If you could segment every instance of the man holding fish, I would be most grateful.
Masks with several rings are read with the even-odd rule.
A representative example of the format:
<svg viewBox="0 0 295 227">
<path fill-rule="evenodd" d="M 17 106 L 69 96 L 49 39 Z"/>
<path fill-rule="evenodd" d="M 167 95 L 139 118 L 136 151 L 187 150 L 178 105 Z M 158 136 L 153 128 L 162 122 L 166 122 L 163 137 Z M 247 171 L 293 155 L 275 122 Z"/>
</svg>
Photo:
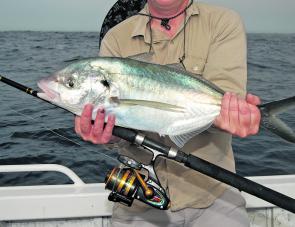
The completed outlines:
<svg viewBox="0 0 295 227">
<path fill-rule="evenodd" d="M 231 171 L 235 171 L 235 166 L 231 144 L 231 134 L 241 137 L 253 135 L 258 132 L 261 118 L 259 109 L 260 99 L 256 96 L 246 93 L 247 66 L 246 41 L 244 28 L 239 16 L 234 11 L 202 3 L 196 3 L 189 0 L 148 0 L 146 5 L 140 13 L 127 19 L 110 30 L 103 39 L 100 51 L 100 56 L 113 56 L 138 59 L 144 61 L 178 68 L 201 76 L 215 84 L 226 92 L 222 98 L 220 114 L 216 118 L 212 126 L 207 130 L 193 137 L 184 144 L 182 150 L 200 157 Z M 244 200 L 237 191 L 219 182 L 169 160 L 160 159 L 156 167 L 162 186 L 166 188 L 171 200 L 171 208 L 167 211 L 161 211 L 147 207 L 139 202 L 130 207 L 115 204 L 112 221 L 112 226 L 199 226 L 203 227 L 221 225 L 230 227 L 249 226 Z M 114 115 L 105 116 L 104 109 L 98 109 L 94 124 L 90 124 L 93 109 L 92 105 L 86 105 L 81 116 L 75 118 L 75 131 L 85 140 L 97 144 L 106 144 L 117 139 L 112 137 L 112 132 L 116 119 Z M 149 160 L 137 148 L 122 141 L 119 141 L 122 153 L 143 162 Z M 169 138 L 150 133 L 149 136 L 171 145 L 175 146 Z M 109 120 L 104 128 L 105 117 Z"/>
</svg>

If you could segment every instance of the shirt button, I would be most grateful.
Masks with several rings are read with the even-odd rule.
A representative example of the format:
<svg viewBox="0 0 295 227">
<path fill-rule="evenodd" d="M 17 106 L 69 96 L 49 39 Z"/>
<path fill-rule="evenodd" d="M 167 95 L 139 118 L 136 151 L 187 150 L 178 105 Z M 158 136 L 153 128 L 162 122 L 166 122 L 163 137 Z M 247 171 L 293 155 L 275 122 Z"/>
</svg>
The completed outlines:
<svg viewBox="0 0 295 227">
<path fill-rule="evenodd" d="M 198 71 L 199 69 L 199 65 L 198 67 L 197 65 L 193 67 L 193 71 Z"/>
</svg>

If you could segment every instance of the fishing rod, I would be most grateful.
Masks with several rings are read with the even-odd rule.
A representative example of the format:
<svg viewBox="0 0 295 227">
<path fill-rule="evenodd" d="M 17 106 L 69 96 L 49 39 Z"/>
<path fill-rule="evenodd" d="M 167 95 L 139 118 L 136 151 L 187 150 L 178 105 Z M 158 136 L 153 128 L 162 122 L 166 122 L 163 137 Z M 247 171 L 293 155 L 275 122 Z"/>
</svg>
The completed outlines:
<svg viewBox="0 0 295 227">
<path fill-rule="evenodd" d="M 138 163 L 130 158 L 125 156 L 120 156 L 118 160 L 130 168 L 120 169 L 116 168 L 106 176 L 106 188 L 112 190 L 109 199 L 115 202 L 120 202 L 126 205 L 131 206 L 136 193 L 136 198 L 159 209 L 165 209 L 169 208 L 169 200 L 166 196 L 158 180 L 153 167 L 154 161 L 159 155 L 177 162 L 183 164 L 187 167 L 206 175 L 240 190 L 264 200 L 293 213 L 295 213 L 295 199 L 278 192 L 241 176 L 211 163 L 207 161 L 190 154 L 187 154 L 180 150 L 149 138 L 143 134 L 137 132 L 136 130 L 115 126 L 113 130 L 113 135 L 144 148 L 153 153 L 153 159 L 151 165 L 143 165 L 142 163 Z M 30 88 L 4 77 L 0 75 L 0 81 L 27 93 L 44 101 L 49 102 L 38 96 L 38 92 Z M 136 171 L 142 168 L 148 170 L 151 174 L 145 182 L 142 176 Z M 162 200 L 157 204 L 153 201 L 151 201 L 151 196 L 154 192 L 157 196 L 157 199 L 162 198 Z M 58 105 L 48 102 L 51 104 L 56 106 Z"/>
</svg>

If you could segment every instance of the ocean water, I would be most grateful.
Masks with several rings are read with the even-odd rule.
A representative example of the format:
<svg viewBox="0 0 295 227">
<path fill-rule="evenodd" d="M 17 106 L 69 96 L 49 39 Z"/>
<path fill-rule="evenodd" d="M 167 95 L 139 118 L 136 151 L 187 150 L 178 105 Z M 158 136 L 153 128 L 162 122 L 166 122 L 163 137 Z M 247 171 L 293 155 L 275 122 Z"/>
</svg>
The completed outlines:
<svg viewBox="0 0 295 227">
<path fill-rule="evenodd" d="M 84 142 L 74 133 L 73 124 L 73 115 L 34 98 L 4 84 L 0 82 L 0 165 L 52 163 L 64 165 L 72 169 L 87 183 L 102 182 L 107 172 L 119 163 L 116 158 L 116 150 L 110 150 L 102 146 Z M 0 32 L 0 74 L 37 90 L 36 82 L 40 79 L 67 65 L 71 60 L 83 57 L 97 56 L 98 50 L 99 33 L 29 32 Z M 258 95 L 266 102 L 295 95 L 295 34 L 248 34 L 249 92 Z M 262 129 L 258 135 L 244 139 L 234 138 L 234 148 L 238 173 L 245 176 L 262 175 L 295 174 L 295 145 L 286 142 Z M 68 179 L 61 174 L 53 173 L 20 173 L 0 174 L 0 185 L 23 185 L 69 183 Z M 291 127 L 295 129 L 295 110 L 291 110 L 281 116 Z"/>
</svg>

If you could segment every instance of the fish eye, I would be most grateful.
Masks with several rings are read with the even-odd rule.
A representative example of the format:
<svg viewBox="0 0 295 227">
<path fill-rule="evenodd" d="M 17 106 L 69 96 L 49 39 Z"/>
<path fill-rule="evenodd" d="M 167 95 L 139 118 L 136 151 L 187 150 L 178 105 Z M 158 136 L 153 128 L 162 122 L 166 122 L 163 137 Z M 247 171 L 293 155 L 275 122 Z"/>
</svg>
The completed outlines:
<svg viewBox="0 0 295 227">
<path fill-rule="evenodd" d="M 75 84 L 74 85 L 74 80 L 71 78 L 69 78 L 67 82 L 68 87 L 73 88 Z"/>
<path fill-rule="evenodd" d="M 74 86 L 74 82 L 73 81 L 69 81 L 69 86 L 72 87 Z"/>
<path fill-rule="evenodd" d="M 110 85 L 108 81 L 106 80 L 102 80 L 100 81 L 102 85 L 108 88 L 110 87 Z"/>
</svg>

